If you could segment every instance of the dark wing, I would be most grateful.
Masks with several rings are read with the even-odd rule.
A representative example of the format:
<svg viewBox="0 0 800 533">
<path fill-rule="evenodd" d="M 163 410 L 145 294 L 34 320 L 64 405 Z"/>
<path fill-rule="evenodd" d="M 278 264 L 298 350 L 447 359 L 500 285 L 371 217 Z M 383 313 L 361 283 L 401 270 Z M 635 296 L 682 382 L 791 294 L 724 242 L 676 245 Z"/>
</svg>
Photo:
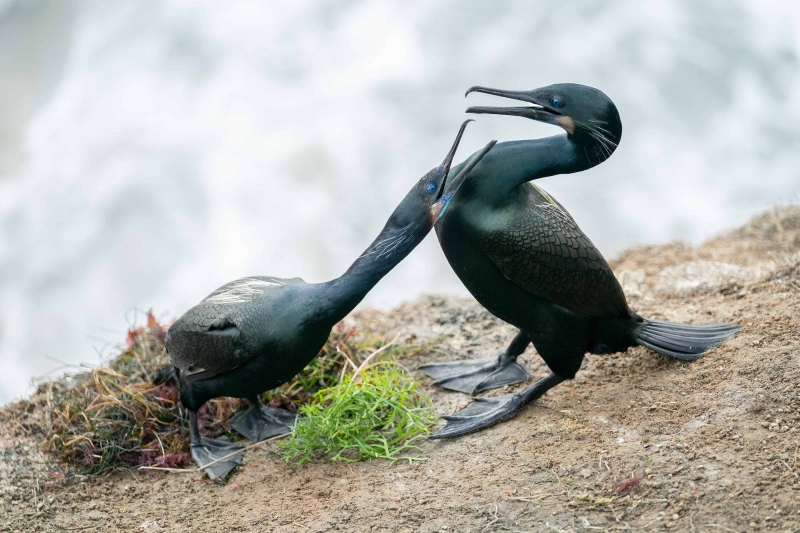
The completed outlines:
<svg viewBox="0 0 800 533">
<path fill-rule="evenodd" d="M 166 344 L 172 364 L 181 370 L 184 377 L 189 381 L 205 379 L 228 372 L 242 365 L 255 355 L 250 349 L 242 330 L 247 318 L 270 292 L 284 286 L 305 283 L 299 278 L 286 279 L 255 276 L 240 279 L 222 286 L 180 317 L 169 329 L 166 340 Z"/>
<path fill-rule="evenodd" d="M 488 239 L 483 239 L 484 251 L 505 277 L 527 292 L 560 305 L 581 316 L 629 316 L 629 310 L 622 289 L 604 258 L 566 210 L 548 194 L 539 188 L 522 186 L 527 209 L 522 210 L 500 230 L 491 232 Z"/>
<path fill-rule="evenodd" d="M 182 315 L 170 328 L 167 334 L 166 344 L 172 364 L 181 370 L 183 376 L 189 381 L 194 381 L 209 378 L 232 370 L 248 360 L 249 356 L 241 336 L 241 332 L 229 313 L 231 306 L 223 304 L 211 304 L 204 301 Z"/>
<path fill-rule="evenodd" d="M 203 300 L 204 302 L 210 300 L 224 300 L 225 295 L 232 296 L 245 296 L 252 294 L 256 291 L 262 292 L 267 289 L 290 285 L 301 284 L 306 283 L 300 278 L 281 278 L 266 276 L 248 276 L 228 283 L 218 288 Z M 242 299 L 237 297 L 238 300 Z"/>
</svg>

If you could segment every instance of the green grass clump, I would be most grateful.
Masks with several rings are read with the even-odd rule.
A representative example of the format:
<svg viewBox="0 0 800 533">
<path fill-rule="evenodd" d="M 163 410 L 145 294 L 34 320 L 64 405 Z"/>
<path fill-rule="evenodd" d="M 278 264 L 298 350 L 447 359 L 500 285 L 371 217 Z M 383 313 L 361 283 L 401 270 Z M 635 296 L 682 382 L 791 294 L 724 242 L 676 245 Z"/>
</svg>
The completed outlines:
<svg viewBox="0 0 800 533">
<path fill-rule="evenodd" d="M 435 422 L 429 399 L 405 369 L 393 360 L 383 360 L 345 375 L 336 385 L 317 392 L 312 401 L 301 406 L 295 430 L 287 440 L 279 443 L 279 453 L 286 462 L 299 466 L 318 456 L 330 456 L 331 460 L 356 461 L 378 458 L 390 460 L 421 460 L 419 448 L 412 443 L 430 433 L 429 429 Z"/>
</svg>

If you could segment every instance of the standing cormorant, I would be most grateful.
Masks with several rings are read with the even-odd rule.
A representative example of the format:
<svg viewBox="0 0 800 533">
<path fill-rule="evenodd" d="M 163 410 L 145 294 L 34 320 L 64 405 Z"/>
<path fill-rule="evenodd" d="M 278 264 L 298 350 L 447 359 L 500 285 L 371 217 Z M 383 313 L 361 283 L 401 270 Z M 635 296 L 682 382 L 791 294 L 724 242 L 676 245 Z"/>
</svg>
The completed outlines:
<svg viewBox="0 0 800 533">
<path fill-rule="evenodd" d="M 496 358 L 424 365 L 422 369 L 445 388 L 474 394 L 487 389 L 526 380 L 526 371 L 515 361 L 531 342 L 552 372 L 523 392 L 487 399 L 480 398 L 453 416 L 445 417 L 447 425 L 432 438 L 455 437 L 486 428 L 511 417 L 560 382 L 574 377 L 581 365 L 585 353 L 609 354 L 640 344 L 667 356 L 691 361 L 737 332 L 738 325 L 686 325 L 642 318 L 628 307 L 624 293 L 606 261 L 568 212 L 546 192 L 529 182 L 540 178 L 586 170 L 608 159 L 621 139 L 622 127 L 617 108 L 604 92 L 579 84 L 557 84 L 529 91 L 508 91 L 477 87 L 468 90 L 524 101 L 533 106 L 504 108 L 471 106 L 466 112 L 519 116 L 559 126 L 567 133 L 542 139 L 500 143 L 472 172 L 436 224 L 436 232 L 447 260 L 469 291 L 489 312 L 521 329 L 507 349 Z M 451 183 L 446 194 L 454 194 Z"/>
<path fill-rule="evenodd" d="M 429 232 L 451 197 L 444 193 L 448 172 L 468 120 L 462 124 L 454 143 L 443 162 L 418 181 L 394 211 L 376 239 L 342 276 L 326 283 L 308 284 L 299 278 L 247 277 L 222 286 L 180 317 L 169 329 L 166 339 L 171 364 L 160 371 L 153 383 L 159 384 L 171 378 L 178 379 L 182 404 L 188 409 L 191 437 L 191 453 L 198 466 L 205 467 L 210 478 L 223 482 L 240 461 L 239 447 L 226 439 L 208 439 L 201 436 L 197 420 L 197 411 L 206 401 L 219 396 L 246 398 L 251 407 L 233 415 L 231 426 L 253 441 L 288 432 L 294 418 L 289 412 L 264 406 L 257 397 L 260 393 L 279 386 L 301 371 L 319 352 L 326 341 L 333 326 L 342 319 L 361 301 L 371 288 L 418 245 Z M 452 181 L 459 183 L 494 145 L 493 140 L 466 164 Z"/>
</svg>

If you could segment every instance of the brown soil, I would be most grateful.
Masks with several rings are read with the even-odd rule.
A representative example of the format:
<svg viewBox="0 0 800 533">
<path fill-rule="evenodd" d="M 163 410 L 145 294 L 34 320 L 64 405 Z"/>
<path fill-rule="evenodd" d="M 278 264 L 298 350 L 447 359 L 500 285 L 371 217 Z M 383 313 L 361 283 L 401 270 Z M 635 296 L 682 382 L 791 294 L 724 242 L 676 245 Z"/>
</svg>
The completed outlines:
<svg viewBox="0 0 800 533">
<path fill-rule="evenodd" d="M 245 465 L 222 487 L 196 473 L 148 474 L 121 472 L 99 478 L 56 483 L 37 443 L 16 424 L 10 409 L 0 412 L 0 531 L 372 531 L 598 531 L 602 530 L 749 531 L 800 531 L 800 254 L 800 207 L 767 212 L 744 226 L 695 248 L 680 244 L 633 248 L 611 263 L 622 280 L 632 308 L 646 316 L 684 322 L 733 322 L 743 325 L 741 333 L 694 364 L 673 360 L 639 347 L 613 356 L 588 356 L 575 382 L 561 385 L 512 420 L 491 429 L 452 441 L 423 443 L 427 462 L 389 465 L 384 462 L 347 464 L 318 461 L 299 468 L 288 467 L 265 447 L 248 450 Z M 428 296 L 386 313 L 367 310 L 350 319 L 388 333 L 440 338 L 441 351 L 405 360 L 412 367 L 431 360 L 488 356 L 500 352 L 514 331 L 469 299 Z M 468 405 L 469 397 L 428 388 L 440 415 Z M 531 347 L 526 354 L 533 377 L 545 376 L 546 370 Z"/>
</svg>

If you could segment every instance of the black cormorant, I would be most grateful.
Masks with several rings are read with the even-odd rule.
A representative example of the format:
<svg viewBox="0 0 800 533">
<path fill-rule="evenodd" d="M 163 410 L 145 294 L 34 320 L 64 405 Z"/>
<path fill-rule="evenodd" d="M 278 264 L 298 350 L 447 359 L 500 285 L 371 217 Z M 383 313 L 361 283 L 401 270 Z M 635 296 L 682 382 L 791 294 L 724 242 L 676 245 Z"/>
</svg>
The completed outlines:
<svg viewBox="0 0 800 533">
<path fill-rule="evenodd" d="M 471 106 L 466 112 L 519 116 L 559 126 L 567 133 L 542 139 L 499 143 L 462 183 L 456 196 L 436 224 L 436 232 L 447 260 L 470 292 L 489 312 L 521 329 L 507 349 L 496 358 L 424 365 L 422 369 L 445 388 L 474 394 L 487 389 L 526 380 L 526 371 L 515 361 L 531 342 L 552 373 L 522 392 L 489 399 L 476 399 L 470 406 L 450 417 L 434 438 L 454 437 L 477 431 L 507 419 L 560 382 L 574 377 L 581 365 L 585 353 L 605 354 L 623 351 L 634 345 L 643 345 L 659 353 L 685 360 L 694 360 L 735 333 L 738 325 L 686 325 L 642 318 L 628 307 L 624 293 L 606 261 L 568 212 L 554 198 L 529 181 L 549 176 L 584 171 L 608 159 L 621 140 L 622 126 L 616 106 L 604 93 L 591 87 L 575 84 L 557 84 L 529 91 L 508 91 L 477 87 L 468 90 L 529 102 L 532 106 L 504 108 Z M 452 183 L 445 194 L 454 194 Z"/>
<path fill-rule="evenodd" d="M 201 436 L 197 420 L 197 411 L 206 401 L 219 396 L 246 398 L 251 407 L 235 414 L 231 421 L 232 427 L 253 441 L 289 432 L 294 416 L 286 411 L 265 407 L 258 399 L 259 394 L 282 384 L 298 373 L 317 355 L 329 336 L 331 328 L 351 311 L 378 281 L 413 250 L 429 232 L 451 197 L 444 194 L 448 171 L 465 128 L 469 120 L 462 124 L 455 142 L 443 162 L 418 181 L 394 211 L 376 239 L 342 276 L 326 283 L 308 284 L 299 278 L 247 277 L 222 286 L 180 317 L 169 329 L 166 339 L 171 364 L 160 371 L 154 383 L 159 384 L 171 378 L 178 379 L 182 403 L 188 411 L 190 425 L 192 458 L 213 479 L 223 482 L 240 461 L 239 447 L 226 439 L 208 439 Z M 459 181 L 495 146 L 493 140 L 468 162 L 452 181 Z"/>
</svg>

